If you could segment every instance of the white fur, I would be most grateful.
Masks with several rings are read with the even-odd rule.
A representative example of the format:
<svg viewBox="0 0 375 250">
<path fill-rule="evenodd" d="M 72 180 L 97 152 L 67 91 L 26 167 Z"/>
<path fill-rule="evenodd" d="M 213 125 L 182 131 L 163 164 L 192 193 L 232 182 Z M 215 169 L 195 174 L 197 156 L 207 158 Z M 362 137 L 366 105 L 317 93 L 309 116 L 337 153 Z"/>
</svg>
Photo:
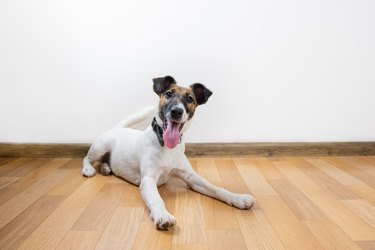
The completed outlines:
<svg viewBox="0 0 375 250">
<path fill-rule="evenodd" d="M 124 120 L 120 122 L 116 125 L 116 128 L 122 127 L 124 128 L 128 128 L 132 127 L 137 124 L 142 122 L 148 118 L 149 118 L 150 121 L 152 117 L 156 115 L 157 111 L 157 106 L 151 106 L 146 108 L 142 111 L 141 112 L 129 117 Z"/>
<path fill-rule="evenodd" d="M 115 175 L 129 182 L 140 186 L 142 196 L 146 204 L 150 211 L 155 224 L 158 229 L 168 230 L 173 228 L 176 224 L 176 219 L 166 209 L 163 201 L 159 194 L 157 187 L 165 183 L 172 175 L 183 180 L 194 190 L 203 194 L 225 202 L 240 209 L 250 209 L 253 205 L 255 201 L 251 195 L 240 194 L 236 194 L 215 186 L 211 184 L 206 180 L 198 175 L 193 169 L 184 153 L 185 149 L 185 145 L 183 140 L 174 148 L 161 147 L 156 136 L 150 125 L 145 131 L 141 131 L 128 128 L 122 128 L 121 125 L 131 125 L 141 121 L 151 114 L 155 114 L 155 109 L 149 108 L 139 114 L 128 119 L 121 123 L 117 127 L 106 132 L 95 140 L 83 162 L 82 174 L 88 177 L 94 176 L 96 172 L 93 166 L 94 161 L 100 160 L 103 155 L 110 151 L 110 168 Z M 191 120 L 185 122 L 183 130 L 186 130 Z M 162 121 L 157 117 L 158 124 L 162 126 Z M 105 164 L 104 169 L 108 170 Z"/>
</svg>

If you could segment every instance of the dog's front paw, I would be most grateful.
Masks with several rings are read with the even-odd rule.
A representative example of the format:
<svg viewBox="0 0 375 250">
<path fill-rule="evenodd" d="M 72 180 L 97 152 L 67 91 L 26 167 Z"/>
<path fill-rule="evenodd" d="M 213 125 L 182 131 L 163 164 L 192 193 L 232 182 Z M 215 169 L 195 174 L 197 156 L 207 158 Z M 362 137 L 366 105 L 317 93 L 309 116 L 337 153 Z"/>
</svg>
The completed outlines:
<svg viewBox="0 0 375 250">
<path fill-rule="evenodd" d="M 85 165 L 84 167 L 83 165 L 82 171 L 82 175 L 86 176 L 87 177 L 91 177 L 95 175 L 96 173 L 96 172 L 95 168 L 91 166 Z"/>
<path fill-rule="evenodd" d="M 236 207 L 240 209 L 249 209 L 255 204 L 255 200 L 253 196 L 245 194 L 236 194 L 233 198 L 231 202 L 231 205 Z"/>
<path fill-rule="evenodd" d="M 174 227 L 177 223 L 176 219 L 174 216 L 167 212 L 166 212 L 162 215 L 153 217 L 155 225 L 158 230 L 170 230 L 174 228 Z"/>
</svg>

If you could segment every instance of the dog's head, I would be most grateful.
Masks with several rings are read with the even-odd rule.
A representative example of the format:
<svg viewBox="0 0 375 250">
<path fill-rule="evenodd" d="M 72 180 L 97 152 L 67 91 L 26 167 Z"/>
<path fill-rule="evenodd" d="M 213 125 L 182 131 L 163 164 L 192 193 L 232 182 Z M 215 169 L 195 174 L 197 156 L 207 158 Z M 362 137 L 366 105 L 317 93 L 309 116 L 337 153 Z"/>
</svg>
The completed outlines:
<svg viewBox="0 0 375 250">
<path fill-rule="evenodd" d="M 163 137 L 165 145 L 169 148 L 174 148 L 179 143 L 181 134 L 186 125 L 194 115 L 196 107 L 207 102 L 207 101 L 212 94 L 213 93 L 202 84 L 198 83 L 193 84 L 186 88 L 177 85 L 175 80 L 170 75 L 165 77 L 155 78 L 153 80 L 153 87 L 154 91 L 159 97 L 159 112 L 158 114 L 160 119 L 163 123 Z"/>
</svg>

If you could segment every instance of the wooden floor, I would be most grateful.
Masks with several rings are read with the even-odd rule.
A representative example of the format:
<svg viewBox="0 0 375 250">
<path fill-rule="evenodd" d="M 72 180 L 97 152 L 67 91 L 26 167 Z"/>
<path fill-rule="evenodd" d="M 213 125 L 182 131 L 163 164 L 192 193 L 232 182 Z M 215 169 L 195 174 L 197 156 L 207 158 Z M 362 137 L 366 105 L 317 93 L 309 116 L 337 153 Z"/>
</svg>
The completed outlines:
<svg viewBox="0 0 375 250">
<path fill-rule="evenodd" d="M 258 199 L 256 204 L 251 211 L 242 211 L 215 200 L 186 189 L 184 183 L 174 180 L 159 189 L 169 211 L 175 215 L 178 223 L 176 229 L 172 232 L 156 231 L 149 217 L 149 212 L 142 201 L 138 188 L 115 177 L 98 175 L 88 179 L 80 175 L 81 159 L 62 158 L 46 159 L 30 159 L 24 158 L 10 159 L 0 158 L 0 249 L 197 249 L 375 249 L 375 157 L 339 157 L 307 158 L 195 158 L 190 160 L 197 172 L 215 184 L 240 193 L 251 193 Z"/>
</svg>

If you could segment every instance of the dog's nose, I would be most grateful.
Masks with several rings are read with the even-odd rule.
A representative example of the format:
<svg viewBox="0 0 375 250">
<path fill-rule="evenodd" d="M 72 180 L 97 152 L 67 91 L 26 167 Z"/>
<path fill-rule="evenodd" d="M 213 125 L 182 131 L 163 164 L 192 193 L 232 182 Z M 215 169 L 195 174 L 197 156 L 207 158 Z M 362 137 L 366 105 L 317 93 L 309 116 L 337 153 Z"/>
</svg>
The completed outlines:
<svg viewBox="0 0 375 250">
<path fill-rule="evenodd" d="M 171 117 L 175 119 L 179 119 L 181 118 L 183 114 L 183 110 L 180 108 L 175 108 L 171 110 Z"/>
</svg>

